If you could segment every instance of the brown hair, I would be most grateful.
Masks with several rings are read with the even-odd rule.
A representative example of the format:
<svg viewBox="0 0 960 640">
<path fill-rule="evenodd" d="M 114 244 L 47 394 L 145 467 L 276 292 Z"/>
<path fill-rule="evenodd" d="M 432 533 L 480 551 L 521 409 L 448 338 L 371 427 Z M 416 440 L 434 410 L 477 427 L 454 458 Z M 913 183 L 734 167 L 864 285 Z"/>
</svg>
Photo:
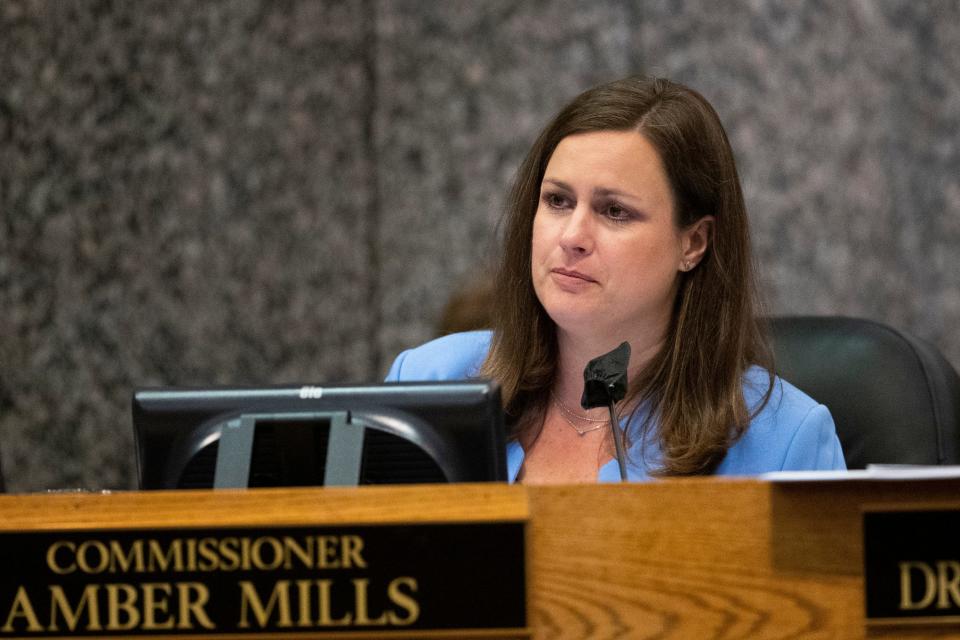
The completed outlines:
<svg viewBox="0 0 960 640">
<path fill-rule="evenodd" d="M 496 283 L 497 292 L 492 346 L 480 374 L 499 381 L 514 438 L 541 426 L 555 373 L 558 351 L 555 326 L 534 293 L 531 271 L 532 226 L 546 165 L 559 142 L 567 136 L 594 131 L 638 131 L 657 149 L 672 189 L 676 225 L 684 229 L 708 214 L 714 216 L 713 231 L 704 257 L 692 271 L 680 274 L 674 313 L 662 348 L 632 382 L 625 402 L 649 408 L 643 431 L 656 424 L 661 468 L 654 472 L 665 476 L 711 473 L 747 427 L 752 416 L 743 396 L 743 375 L 753 363 L 772 369 L 769 348 L 757 321 L 756 298 L 746 210 L 733 154 L 718 115 L 704 97 L 689 88 L 662 78 L 629 78 L 592 88 L 578 96 L 554 118 L 536 140 L 519 169 L 507 205 L 504 245 Z M 767 391 L 756 412 L 766 403 L 772 387 L 772 373 Z"/>
<path fill-rule="evenodd" d="M 491 278 L 487 277 L 488 269 L 478 269 L 482 276 L 476 277 L 466 282 L 464 286 L 451 295 L 441 312 L 440 318 L 437 324 L 437 335 L 444 335 L 460 332 L 489 329 L 491 325 L 491 309 L 495 303 L 495 295 L 494 284 Z"/>
</svg>

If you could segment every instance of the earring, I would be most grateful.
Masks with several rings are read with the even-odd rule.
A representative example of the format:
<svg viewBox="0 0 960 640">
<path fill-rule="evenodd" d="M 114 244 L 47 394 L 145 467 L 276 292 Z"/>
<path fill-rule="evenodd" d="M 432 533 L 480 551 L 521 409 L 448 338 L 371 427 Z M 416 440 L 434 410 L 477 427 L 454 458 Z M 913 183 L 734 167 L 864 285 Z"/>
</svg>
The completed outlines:
<svg viewBox="0 0 960 640">
<path fill-rule="evenodd" d="M 682 267 L 684 271 L 690 271 L 693 267 L 693 263 L 689 261 L 684 261 Z"/>
</svg>

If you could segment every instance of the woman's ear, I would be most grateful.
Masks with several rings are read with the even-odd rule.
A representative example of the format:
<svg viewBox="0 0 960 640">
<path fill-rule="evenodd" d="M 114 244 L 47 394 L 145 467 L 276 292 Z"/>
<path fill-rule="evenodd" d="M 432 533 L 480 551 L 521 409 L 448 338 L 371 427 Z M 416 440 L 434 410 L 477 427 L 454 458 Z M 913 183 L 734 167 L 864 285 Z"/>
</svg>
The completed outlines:
<svg viewBox="0 0 960 640">
<path fill-rule="evenodd" d="M 702 259 L 712 239 L 715 219 L 713 216 L 704 216 L 688 227 L 681 231 L 681 262 L 679 267 L 680 271 L 689 271 L 696 267 Z"/>
</svg>

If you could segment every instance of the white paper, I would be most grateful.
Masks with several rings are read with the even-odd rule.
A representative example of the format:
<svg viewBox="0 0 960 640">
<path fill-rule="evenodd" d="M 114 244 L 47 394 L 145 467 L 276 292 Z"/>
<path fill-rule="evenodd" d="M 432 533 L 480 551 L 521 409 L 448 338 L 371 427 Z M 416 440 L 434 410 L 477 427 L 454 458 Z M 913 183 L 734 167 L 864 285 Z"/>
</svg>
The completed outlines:
<svg viewBox="0 0 960 640">
<path fill-rule="evenodd" d="M 869 465 L 867 469 L 843 471 L 784 471 L 761 474 L 760 479 L 776 482 L 848 481 L 861 481 L 865 480 L 876 481 L 920 480 L 935 479 L 960 479 L 960 466 L 887 465 Z"/>
</svg>

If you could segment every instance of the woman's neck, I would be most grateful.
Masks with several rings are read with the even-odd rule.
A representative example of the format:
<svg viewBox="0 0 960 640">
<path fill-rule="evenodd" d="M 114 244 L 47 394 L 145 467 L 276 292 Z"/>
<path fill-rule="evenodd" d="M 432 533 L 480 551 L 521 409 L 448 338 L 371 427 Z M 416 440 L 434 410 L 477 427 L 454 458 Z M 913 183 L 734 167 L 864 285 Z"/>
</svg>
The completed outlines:
<svg viewBox="0 0 960 640">
<path fill-rule="evenodd" d="M 631 353 L 628 369 L 628 379 L 632 380 L 650 361 L 662 346 L 665 332 L 658 331 L 626 337 L 617 336 L 612 339 L 605 336 L 589 335 L 576 335 L 557 327 L 558 351 L 558 363 L 557 376 L 553 390 L 556 397 L 566 406 L 579 408 L 584 383 L 583 372 L 588 363 L 595 358 L 612 350 L 625 340 L 630 343 Z"/>
</svg>

